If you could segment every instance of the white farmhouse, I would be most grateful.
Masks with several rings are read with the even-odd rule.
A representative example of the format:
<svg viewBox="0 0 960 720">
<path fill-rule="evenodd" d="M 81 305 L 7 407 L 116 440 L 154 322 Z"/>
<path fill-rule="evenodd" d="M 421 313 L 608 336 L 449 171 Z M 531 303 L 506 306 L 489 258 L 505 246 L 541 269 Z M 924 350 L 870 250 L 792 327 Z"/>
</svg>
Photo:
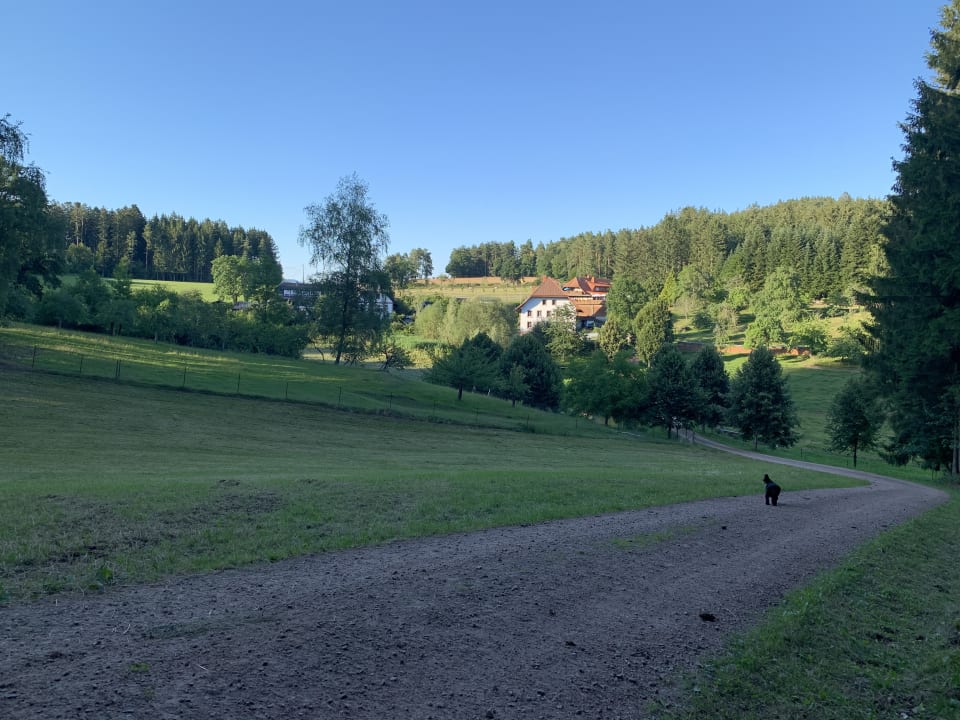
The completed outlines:
<svg viewBox="0 0 960 720">
<path fill-rule="evenodd" d="M 565 307 L 577 330 L 591 329 L 602 326 L 606 319 L 606 311 L 605 298 L 611 284 L 607 279 L 591 277 L 575 277 L 562 285 L 554 278 L 544 277 L 541 283 L 517 309 L 519 314 L 519 332 L 523 334 L 529 332 L 539 323 L 555 319 L 557 313 Z"/>
<path fill-rule="evenodd" d="M 551 320 L 561 308 L 574 309 L 571 301 L 558 282 L 552 278 L 545 277 L 542 282 L 518 308 L 519 316 L 519 332 L 523 334 L 531 331 L 537 324 Z"/>
</svg>

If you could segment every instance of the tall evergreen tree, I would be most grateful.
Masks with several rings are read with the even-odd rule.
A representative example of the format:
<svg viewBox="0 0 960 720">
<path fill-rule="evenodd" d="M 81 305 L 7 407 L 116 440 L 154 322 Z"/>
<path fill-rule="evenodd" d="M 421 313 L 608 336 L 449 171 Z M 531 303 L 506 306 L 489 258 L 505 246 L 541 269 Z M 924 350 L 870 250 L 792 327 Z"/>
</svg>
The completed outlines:
<svg viewBox="0 0 960 720">
<path fill-rule="evenodd" d="M 794 429 L 799 423 L 793 403 L 779 364 L 769 349 L 761 347 L 753 350 L 748 359 L 737 371 L 730 385 L 730 409 L 728 414 L 731 424 L 739 430 L 744 439 L 753 439 L 755 449 L 760 441 L 770 446 L 792 446 L 798 438 Z"/>
<path fill-rule="evenodd" d="M 515 365 L 522 368 L 529 390 L 527 397 L 528 402 L 535 407 L 547 409 L 556 409 L 559 405 L 562 382 L 562 376 L 559 368 L 537 333 L 529 333 L 515 337 L 505 351 L 501 360 L 502 374 L 507 375 Z"/>
<path fill-rule="evenodd" d="M 706 345 L 698 352 L 691 365 L 691 372 L 702 394 L 702 402 L 698 419 L 702 427 L 715 427 L 721 423 L 728 405 L 729 378 L 725 369 L 723 359 L 716 347 L 712 345 Z"/>
<path fill-rule="evenodd" d="M 668 438 L 672 436 L 672 430 L 691 427 L 702 411 L 703 397 L 693 374 L 679 350 L 674 345 L 665 345 L 653 356 L 647 376 L 649 390 L 648 403 L 649 418 L 652 424 L 666 428 Z"/>
<path fill-rule="evenodd" d="M 851 451 L 854 466 L 856 468 L 859 451 L 874 447 L 883 418 L 875 398 L 860 379 L 852 378 L 834 398 L 828 412 L 826 428 L 830 449 L 842 452 Z"/>
<path fill-rule="evenodd" d="M 865 364 L 893 411 L 889 419 L 895 433 L 886 456 L 900 463 L 919 456 L 929 465 L 960 473 L 960 90 L 960 0 L 953 0 L 942 10 L 942 29 L 932 33 L 932 48 L 927 60 L 936 77 L 933 84 L 921 80 L 916 83 L 918 94 L 911 114 L 902 126 L 905 135 L 904 158 L 894 164 L 898 177 L 891 197 L 892 213 L 883 230 L 887 240 L 885 250 L 889 273 L 872 281 L 866 299 L 875 321 L 869 328 L 878 348 Z"/>
</svg>

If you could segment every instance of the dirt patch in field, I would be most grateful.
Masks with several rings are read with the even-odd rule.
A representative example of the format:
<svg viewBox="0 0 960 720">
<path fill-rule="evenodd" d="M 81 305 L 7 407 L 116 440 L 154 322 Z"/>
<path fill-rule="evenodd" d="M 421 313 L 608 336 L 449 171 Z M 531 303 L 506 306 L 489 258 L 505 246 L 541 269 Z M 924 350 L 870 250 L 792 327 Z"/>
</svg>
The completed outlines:
<svg viewBox="0 0 960 720">
<path fill-rule="evenodd" d="M 765 507 L 761 497 L 719 499 L 648 510 L 397 543 L 118 590 L 90 598 L 60 598 L 0 609 L 0 718 L 644 718 L 653 703 L 669 697 L 680 674 L 720 649 L 731 634 L 752 626 L 788 591 L 833 565 L 858 544 L 946 499 L 939 491 L 876 477 L 868 488 L 783 493 L 779 507 Z"/>
</svg>

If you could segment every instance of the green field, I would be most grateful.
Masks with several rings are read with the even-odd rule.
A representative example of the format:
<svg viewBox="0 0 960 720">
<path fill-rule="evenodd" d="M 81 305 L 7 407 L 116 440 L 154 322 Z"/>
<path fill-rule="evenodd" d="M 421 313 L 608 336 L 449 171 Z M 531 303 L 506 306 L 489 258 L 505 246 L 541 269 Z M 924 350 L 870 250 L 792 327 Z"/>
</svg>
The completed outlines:
<svg viewBox="0 0 960 720">
<path fill-rule="evenodd" d="M 627 435 L 583 420 L 521 408 L 486 396 L 467 395 L 459 408 L 452 390 L 421 383 L 414 374 L 339 367 L 323 362 L 189 352 L 169 346 L 23 326 L 0 329 L 0 603 L 20 603 L 48 594 L 104 592 L 110 587 L 402 538 L 610 512 L 714 496 L 754 493 L 765 465 L 664 439 L 661 431 Z M 878 539 L 770 612 L 767 624 L 732 644 L 731 651 L 688 680 L 681 707 L 651 707 L 651 717 L 786 718 L 949 718 L 960 705 L 960 570 L 954 554 L 960 539 L 960 501 L 955 500 Z M 806 361 L 785 364 L 808 444 L 823 442 L 817 425 L 833 392 L 849 377 L 851 369 Z M 782 467 L 776 475 L 793 489 L 837 486 L 841 478 Z M 279 389 L 291 385 L 310 387 L 310 397 L 286 399 Z M 382 404 L 393 395 L 397 407 Z"/>
<path fill-rule="evenodd" d="M 442 297 L 454 299 L 471 299 L 494 300 L 517 306 L 538 286 L 539 281 L 521 282 L 505 282 L 495 278 L 451 278 L 443 280 L 435 279 L 428 282 L 421 281 L 413 283 L 406 288 L 397 291 L 397 296 L 413 307 L 418 307 L 422 301 L 429 298 Z"/>
<path fill-rule="evenodd" d="M 0 424 L 8 429 L 0 445 L 0 581 L 8 598 L 18 601 L 46 593 L 96 590 L 105 576 L 112 582 L 146 582 L 174 573 L 208 570 L 393 539 L 602 513 L 720 495 L 755 493 L 762 464 L 650 437 L 635 437 L 595 428 L 593 437 L 510 431 L 365 414 L 308 404 L 177 391 L 6 368 L 0 390 Z M 784 469 L 777 472 L 793 488 L 832 487 L 844 481 L 837 477 Z"/>
<path fill-rule="evenodd" d="M 213 283 L 150 280 L 143 279 L 135 279 L 131 281 L 131 287 L 134 291 L 147 289 L 158 286 L 163 287 L 174 292 L 180 293 L 197 292 L 205 301 L 212 302 L 219 299 L 214 292 L 214 287 Z"/>
</svg>

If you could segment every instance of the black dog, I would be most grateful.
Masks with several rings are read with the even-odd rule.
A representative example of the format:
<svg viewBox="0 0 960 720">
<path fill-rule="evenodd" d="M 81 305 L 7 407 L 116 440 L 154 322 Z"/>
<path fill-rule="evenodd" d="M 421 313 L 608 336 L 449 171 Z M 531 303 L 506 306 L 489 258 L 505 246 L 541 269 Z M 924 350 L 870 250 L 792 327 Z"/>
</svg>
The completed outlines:
<svg viewBox="0 0 960 720">
<path fill-rule="evenodd" d="M 763 478 L 763 481 L 765 485 L 765 491 L 764 496 L 765 500 L 765 504 L 776 506 L 781 490 L 780 486 L 771 480 L 766 473 Z"/>
</svg>

